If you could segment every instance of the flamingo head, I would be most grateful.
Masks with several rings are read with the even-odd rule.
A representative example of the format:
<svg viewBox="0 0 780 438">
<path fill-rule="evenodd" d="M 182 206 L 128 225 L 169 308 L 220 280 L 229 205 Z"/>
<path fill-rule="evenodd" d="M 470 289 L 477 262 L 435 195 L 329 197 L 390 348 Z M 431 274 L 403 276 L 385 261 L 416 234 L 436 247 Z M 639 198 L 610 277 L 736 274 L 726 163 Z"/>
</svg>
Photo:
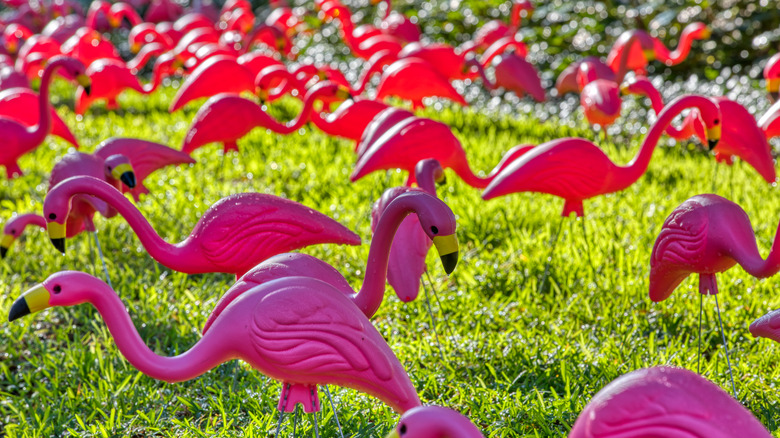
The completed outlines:
<svg viewBox="0 0 780 438">
<path fill-rule="evenodd" d="M 707 99 L 706 102 L 711 102 L 712 105 L 708 104 L 697 106 L 700 112 L 700 117 L 706 128 L 706 135 L 710 151 L 717 146 L 721 136 L 722 118 L 721 110 L 712 99 Z"/>
<path fill-rule="evenodd" d="M 391 204 L 400 203 L 416 213 L 423 231 L 432 241 L 438 252 L 446 273 L 450 274 L 456 267 L 458 260 L 459 246 L 456 234 L 456 220 L 453 212 L 445 203 L 434 196 L 420 190 L 421 191 L 410 191 L 397 197 Z"/>
<path fill-rule="evenodd" d="M 482 434 L 474 424 L 463 415 L 453 410 L 438 406 L 420 406 L 412 409 L 403 414 L 397 426 L 388 434 L 386 438 L 443 438 L 447 437 L 456 438 L 483 438 Z"/>
<path fill-rule="evenodd" d="M 315 84 L 309 89 L 304 100 L 310 100 L 312 99 L 321 101 L 325 105 L 329 105 L 332 103 L 339 102 L 353 98 L 350 89 L 344 85 L 328 81 L 323 81 Z"/>
<path fill-rule="evenodd" d="M 0 237 L 0 258 L 5 258 L 5 257 L 16 239 L 22 234 L 27 225 L 27 221 L 31 215 L 16 215 L 8 221 L 7 221 L 3 229 L 2 237 Z"/>
<path fill-rule="evenodd" d="M 780 342 L 780 310 L 774 310 L 754 321 L 749 328 L 751 334 L 755 337 L 765 337 Z"/>
<path fill-rule="evenodd" d="M 104 165 L 105 176 L 121 182 L 131 189 L 135 188 L 137 180 L 133 169 L 129 159 L 125 156 L 120 154 L 115 154 L 106 158 Z"/>
<path fill-rule="evenodd" d="M 770 57 L 765 66 L 763 71 L 763 75 L 766 82 L 767 91 L 772 95 L 776 94 L 780 89 L 780 53 L 777 53 Z"/>
<path fill-rule="evenodd" d="M 698 40 L 707 39 L 711 37 L 711 30 L 705 23 L 699 22 L 695 22 L 688 25 L 683 31 L 686 32 L 690 35 L 692 39 Z"/>
<path fill-rule="evenodd" d="M 44 310 L 51 307 L 60 307 L 77 305 L 88 301 L 95 296 L 109 288 L 104 282 L 86 273 L 75 271 L 62 271 L 52 275 L 42 282 L 23 293 L 12 305 L 8 317 L 9 322 L 30 314 Z"/>
<path fill-rule="evenodd" d="M 414 172 L 415 172 L 415 177 L 419 184 L 422 181 L 432 181 L 438 185 L 442 185 L 446 183 L 446 175 L 441 165 L 438 160 L 431 158 L 429 159 L 422 160 L 416 164 Z"/>
</svg>

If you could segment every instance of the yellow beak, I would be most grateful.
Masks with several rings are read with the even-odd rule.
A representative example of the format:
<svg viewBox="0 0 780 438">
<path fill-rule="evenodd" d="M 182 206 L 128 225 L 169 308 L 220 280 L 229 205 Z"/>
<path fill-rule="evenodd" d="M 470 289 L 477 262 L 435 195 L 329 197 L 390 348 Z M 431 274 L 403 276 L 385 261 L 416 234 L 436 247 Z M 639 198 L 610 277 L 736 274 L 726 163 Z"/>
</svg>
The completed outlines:
<svg viewBox="0 0 780 438">
<path fill-rule="evenodd" d="M 438 252 L 446 273 L 449 274 L 455 269 L 458 261 L 458 257 L 459 247 L 457 238 L 455 234 L 450 235 L 438 236 L 433 237 L 433 242 Z"/>
<path fill-rule="evenodd" d="M 4 258 L 13 243 L 15 239 L 13 235 L 9 234 L 4 234 L 0 242 L 0 258 Z"/>
<path fill-rule="evenodd" d="M 714 149 L 719 141 L 721 136 L 721 126 L 720 124 L 713 127 L 707 128 L 707 137 L 708 143 L 710 150 Z"/>
<path fill-rule="evenodd" d="M 645 58 L 648 62 L 651 61 L 655 60 L 656 56 L 656 53 L 654 49 L 644 49 L 643 52 Z"/>
<path fill-rule="evenodd" d="M 48 222 L 47 226 L 47 230 L 51 241 L 55 248 L 64 254 L 65 250 L 66 224 L 60 224 L 56 222 Z"/>
<path fill-rule="evenodd" d="M 768 92 L 773 93 L 777 93 L 780 88 L 780 78 L 769 78 L 771 79 L 767 79 L 767 88 Z"/>
<path fill-rule="evenodd" d="M 131 51 L 133 54 L 137 54 L 140 50 L 141 48 L 141 44 L 136 42 L 131 45 Z"/>
<path fill-rule="evenodd" d="M 35 286 L 26 292 L 14 302 L 9 312 L 9 322 L 26 315 L 40 311 L 50 307 L 49 303 L 50 295 L 41 283 L 40 284 Z"/>
<path fill-rule="evenodd" d="M 399 435 L 395 428 L 389 433 L 387 434 L 386 438 L 399 438 Z"/>
<path fill-rule="evenodd" d="M 76 79 L 77 83 L 83 87 L 86 88 L 90 87 L 91 83 L 91 82 L 90 78 L 86 75 L 85 74 L 81 74 L 76 77 Z"/>
</svg>

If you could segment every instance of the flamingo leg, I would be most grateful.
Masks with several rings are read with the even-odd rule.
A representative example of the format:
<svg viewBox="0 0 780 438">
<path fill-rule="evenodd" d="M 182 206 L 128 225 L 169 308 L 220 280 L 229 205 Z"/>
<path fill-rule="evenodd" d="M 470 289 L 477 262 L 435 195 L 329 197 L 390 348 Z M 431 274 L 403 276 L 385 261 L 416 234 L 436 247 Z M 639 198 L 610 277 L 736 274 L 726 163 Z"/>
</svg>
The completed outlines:
<svg viewBox="0 0 780 438">
<path fill-rule="evenodd" d="M 557 230 L 554 235 L 551 236 L 549 244 L 550 250 L 547 257 L 545 261 L 545 269 L 539 287 L 538 291 L 540 292 L 543 290 L 549 275 L 550 266 L 555 247 L 559 239 L 559 237 L 563 224 L 564 219 L 565 218 L 561 217 Z"/>
<path fill-rule="evenodd" d="M 425 300 L 426 308 L 428 312 L 430 319 L 431 319 L 432 329 L 434 333 L 436 341 L 442 361 L 445 360 L 442 346 L 439 339 L 437 331 L 436 326 L 435 318 L 433 314 L 428 295 L 428 291 L 425 285 L 423 280 L 421 283 L 425 296 Z"/>
<path fill-rule="evenodd" d="M 426 268 L 425 274 L 428 280 L 428 282 L 431 288 L 432 294 L 436 300 L 438 304 L 439 308 L 443 314 L 443 307 L 442 303 L 439 298 L 435 287 L 434 282 L 430 275 L 428 270 Z M 452 338 L 454 335 L 450 325 L 447 319 L 444 315 L 442 317 L 445 326 L 448 332 L 448 335 Z"/>
<path fill-rule="evenodd" d="M 700 368 L 701 350 L 702 325 L 703 301 L 703 294 L 700 294 L 700 301 L 699 324 L 698 346 L 697 367 L 697 374 L 701 374 Z"/>
<path fill-rule="evenodd" d="M 92 276 L 97 276 L 95 264 L 95 256 L 92 242 L 91 238 L 87 237 L 87 239 L 89 250 L 89 258 L 91 262 L 92 272 Z"/>
<path fill-rule="evenodd" d="M 734 394 L 734 398 L 736 399 L 738 398 L 734 382 L 732 368 L 730 362 L 729 353 L 724 331 L 723 330 L 722 320 L 717 297 L 716 293 L 715 298 L 716 307 L 719 321 L 720 329 L 721 334 L 728 365 L 732 388 Z"/>
<path fill-rule="evenodd" d="M 314 423 L 314 432 L 315 438 L 320 438 L 318 430 L 317 414 L 316 410 L 315 412 L 312 412 Z M 316 386 L 312 386 L 310 390 L 313 403 L 315 402 L 313 401 L 317 398 L 316 391 Z"/>
<path fill-rule="evenodd" d="M 343 430 L 342 430 L 339 419 L 338 420 L 337 409 L 336 404 L 334 403 L 327 385 L 323 385 L 323 387 L 330 403 L 333 410 L 334 418 L 336 422 L 341 438 L 344 438 Z"/>
<path fill-rule="evenodd" d="M 290 384 L 286 383 L 283 383 L 282 392 L 282 401 L 280 406 L 286 406 L 290 388 Z M 285 410 L 283 409 L 279 409 L 280 415 L 277 425 L 276 432 L 274 436 L 276 437 L 280 436 L 281 426 L 283 421 Z M 296 408 L 297 410 L 297 405 Z"/>
<path fill-rule="evenodd" d="M 298 405 L 296 405 L 294 413 L 293 422 L 293 432 L 292 436 L 295 437 L 296 435 L 297 424 L 299 416 L 299 412 Z"/>
<path fill-rule="evenodd" d="M 584 239 L 585 240 L 586 252 L 588 258 L 588 262 L 590 266 L 595 282 L 596 278 L 596 273 L 595 268 L 592 261 L 588 239 L 587 230 L 584 217 L 582 217 L 582 227 Z"/>
<path fill-rule="evenodd" d="M 93 235 L 96 245 L 98 253 L 102 263 L 102 265 L 106 279 L 107 284 L 113 289 L 113 285 L 112 284 L 109 276 L 105 259 L 103 255 L 101 246 L 99 240 L 97 236 L 97 231 L 90 233 Z"/>
</svg>

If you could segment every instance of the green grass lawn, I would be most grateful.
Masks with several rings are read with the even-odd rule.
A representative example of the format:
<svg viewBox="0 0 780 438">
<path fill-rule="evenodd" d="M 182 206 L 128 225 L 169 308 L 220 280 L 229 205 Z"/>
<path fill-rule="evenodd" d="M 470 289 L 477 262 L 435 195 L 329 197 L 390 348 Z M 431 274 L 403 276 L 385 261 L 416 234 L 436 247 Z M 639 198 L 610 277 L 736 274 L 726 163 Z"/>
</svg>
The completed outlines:
<svg viewBox="0 0 780 438">
<path fill-rule="evenodd" d="M 448 171 L 447 185 L 438 192 L 457 215 L 462 261 L 448 278 L 433 253 L 427 262 L 440 301 L 432 300 L 446 359 L 441 361 L 423 299 L 403 305 L 388 288 L 385 300 L 373 322 L 404 364 L 424 403 L 448 406 L 468 415 L 489 437 L 565 436 L 583 407 L 598 390 L 615 378 L 637 368 L 666 364 L 696 369 L 698 304 L 697 277 L 687 280 L 668 301 L 655 305 L 647 298 L 649 259 L 655 238 L 668 212 L 690 196 L 713 191 L 714 158 L 699 150 L 686 146 L 658 148 L 646 175 L 624 192 L 587 201 L 585 221 L 567 218 L 551 261 L 550 278 L 540 291 L 551 236 L 558 227 L 563 200 L 546 195 L 518 194 L 488 202 Z M 168 384 L 143 376 L 122 358 L 98 313 L 90 305 L 54 309 L 0 326 L 0 437 L 86 436 L 90 437 L 269 436 L 275 432 L 280 385 L 244 365 L 225 364 L 188 383 Z M 375 174 L 354 184 L 347 179 L 355 160 L 352 142 L 334 139 L 308 126 L 298 134 L 283 137 L 257 129 L 240 143 L 241 153 L 223 161 L 217 144 L 197 150 L 195 166 L 160 170 L 145 182 L 152 192 L 136 205 L 169 243 L 183 240 L 209 205 L 230 194 L 253 190 L 288 197 L 324 212 L 357 232 L 366 242 L 361 247 L 317 246 L 303 250 L 336 266 L 356 288 L 361 284 L 370 240 L 370 208 L 382 189 L 403 183 L 405 174 Z M 208 314 L 235 279 L 225 274 L 185 275 L 160 266 L 146 254 L 124 219 L 96 219 L 111 278 L 143 338 L 159 355 L 177 355 L 196 343 Z M 751 338 L 747 324 L 780 304 L 774 278 L 758 282 L 737 267 L 720 276 L 720 304 L 740 400 L 778 437 L 778 344 Z M 79 123 L 65 104 L 58 109 L 87 151 L 109 136 L 140 137 L 179 148 L 197 104 L 171 115 L 166 110 L 175 90 L 166 88 L 147 99 L 130 93 L 119 100 L 124 109 L 112 114 L 98 104 Z M 463 143 L 473 168 L 487 172 L 511 146 L 573 135 L 594 137 L 581 120 L 574 129 L 527 115 L 485 116 L 476 109 L 445 108 L 422 113 L 450 124 Z M 92 270 L 87 235 L 69 239 L 67 256 L 57 254 L 43 231 L 28 232 L 0 265 L 0 310 L 3 316 L 20 293 L 60 269 Z M 766 255 L 780 217 L 780 197 L 751 167 L 739 162 L 732 168 L 718 166 L 714 191 L 739 203 L 752 218 L 761 250 Z M 40 210 L 50 167 L 67 151 L 64 142 L 51 139 L 19 162 L 26 175 L 0 184 L 0 218 Z M 378 401 L 351 390 L 332 387 L 345 433 L 355 436 L 384 436 L 397 421 L 397 415 Z M 712 297 L 705 298 L 703 374 L 727 390 L 730 386 Z M 616 162 L 627 163 L 639 147 L 640 137 L 599 143 Z M 319 418 L 322 437 L 338 436 L 331 409 L 322 393 L 323 413 Z M 276 114 L 291 118 L 299 106 L 291 99 L 273 107 Z M 298 436 L 312 436 L 310 419 L 299 422 Z M 59 97 L 71 91 L 60 84 Z"/>
</svg>

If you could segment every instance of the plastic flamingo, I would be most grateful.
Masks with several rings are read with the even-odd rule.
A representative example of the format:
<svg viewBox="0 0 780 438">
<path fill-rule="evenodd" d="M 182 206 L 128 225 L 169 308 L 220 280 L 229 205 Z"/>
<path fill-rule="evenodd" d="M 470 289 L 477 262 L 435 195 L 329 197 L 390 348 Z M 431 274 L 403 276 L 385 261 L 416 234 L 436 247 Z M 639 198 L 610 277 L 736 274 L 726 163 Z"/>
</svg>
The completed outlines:
<svg viewBox="0 0 780 438">
<path fill-rule="evenodd" d="M 76 114 L 83 115 L 95 101 L 105 99 L 107 108 L 112 110 L 118 108 L 117 97 L 126 89 L 131 89 L 142 94 L 149 94 L 155 91 L 162 81 L 162 70 L 154 71 L 152 83 L 143 85 L 139 82 L 137 76 L 124 62 L 111 59 L 100 59 L 90 64 L 86 71 L 93 85 L 90 94 L 86 93 L 83 88 L 79 88 L 76 93 Z"/>
<path fill-rule="evenodd" d="M 63 57 L 55 57 L 47 65 L 42 78 L 39 99 L 39 122 L 35 126 L 29 127 L 12 119 L 0 117 L 0 128 L 5 144 L 0 154 L 0 165 L 5 166 L 8 178 L 23 174 L 17 163 L 19 157 L 37 148 L 44 140 L 50 131 L 51 125 L 51 109 L 49 105 L 49 87 L 54 71 L 60 68 L 78 80 L 81 85 L 89 87 L 89 80 L 85 74 L 85 67 L 75 59 Z"/>
<path fill-rule="evenodd" d="M 775 102 L 759 119 L 758 122 L 759 127 L 763 132 L 765 137 L 768 139 L 775 137 L 780 136 L 780 103 Z"/>
<path fill-rule="evenodd" d="M 26 74 L 31 81 L 41 77 L 44 69 L 40 62 L 40 59 L 49 59 L 62 54 L 61 45 L 56 41 L 48 37 L 40 35 L 34 35 L 26 40 L 20 49 L 15 64 L 15 69 Z"/>
<path fill-rule="evenodd" d="M 704 23 L 696 22 L 687 25 L 681 33 L 678 48 L 671 52 L 659 39 L 649 35 L 643 30 L 632 30 L 624 32 L 613 45 L 607 57 L 607 63 L 614 71 L 618 71 L 619 59 L 628 46 L 630 50 L 627 66 L 629 70 L 644 73 L 648 62 L 656 59 L 668 66 L 672 66 L 681 63 L 687 58 L 694 40 L 708 39 L 711 34 L 710 30 Z M 652 38 L 654 51 L 654 58 L 647 58 L 640 48 L 628 44 L 629 38 L 638 33 L 643 38 Z"/>
<path fill-rule="evenodd" d="M 381 30 L 373 26 L 365 25 L 355 28 L 352 22 L 351 14 L 345 6 L 340 4 L 331 3 L 324 6 L 322 10 L 328 20 L 336 19 L 341 26 L 341 35 L 346 45 L 352 52 L 356 56 L 368 60 L 377 53 L 385 51 L 397 56 L 403 47 L 403 42 L 397 38 L 389 35 L 383 34 Z"/>
<path fill-rule="evenodd" d="M 16 54 L 24 43 L 25 40 L 33 36 L 35 33 L 25 26 L 20 24 L 12 23 L 5 27 L 3 31 L 3 38 L 5 49 L 12 55 Z"/>
<path fill-rule="evenodd" d="M 45 230 L 46 228 L 46 223 L 44 218 L 37 214 L 22 214 L 20 215 L 16 215 L 7 221 L 3 229 L 3 235 L 0 239 L 0 258 L 5 258 L 12 245 L 17 238 L 23 234 L 27 226 L 35 226 Z"/>
<path fill-rule="evenodd" d="M 446 124 L 429 119 L 416 117 L 407 112 L 392 111 L 388 109 L 379 114 L 375 120 L 377 125 L 367 128 L 363 138 L 358 146 L 358 160 L 349 179 L 354 182 L 375 171 L 400 168 L 409 172 L 407 186 L 415 183 L 414 168 L 422 160 L 432 158 L 438 160 L 442 168 L 450 168 L 467 184 L 476 188 L 484 188 L 511 162 L 525 152 L 527 148 L 514 148 L 507 152 L 502 160 L 486 178 L 479 177 L 470 169 L 463 147 Z M 381 119 L 388 118 L 396 123 L 383 123 Z"/>
<path fill-rule="evenodd" d="M 478 50 L 485 50 L 491 45 L 498 40 L 505 37 L 513 37 L 520 26 L 523 14 L 530 16 L 533 12 L 534 8 L 532 3 L 527 0 L 514 0 L 511 15 L 511 22 L 508 27 L 502 20 L 492 20 L 480 27 L 474 35 L 474 39 L 465 45 L 466 51 Z"/>
<path fill-rule="evenodd" d="M 780 250 L 776 247 L 780 241 L 777 236 L 766 260 L 761 258 L 750 221 L 746 213 L 736 204 L 722 197 L 709 194 L 690 198 L 674 210 L 666 220 L 654 246 L 651 261 L 649 295 L 652 300 L 658 302 L 665 300 L 689 274 L 699 273 L 700 307 L 703 307 L 703 295 L 714 295 L 720 322 L 720 313 L 717 298 L 718 292 L 716 274 L 727 270 L 738 263 L 751 275 L 764 279 L 780 271 Z M 723 343 L 728 358 L 725 336 L 723 334 Z"/>
<path fill-rule="evenodd" d="M 383 73 L 376 91 L 376 98 L 380 100 L 393 96 L 412 102 L 414 108 L 424 108 L 423 99 L 427 97 L 439 97 L 447 99 L 464 106 L 468 106 L 468 104 L 449 82 L 449 81 L 427 62 L 416 58 L 407 58 L 394 61 Z"/>
<path fill-rule="evenodd" d="M 600 390 L 582 411 L 569 434 L 569 438 L 667 437 L 678 438 L 730 438 L 747 436 L 759 438 L 768 438 L 772 436 L 749 411 L 715 384 L 697 374 L 685 369 L 662 366 L 637 370 L 619 377 Z"/>
<path fill-rule="evenodd" d="M 150 377 L 169 382 L 190 380 L 229 360 L 242 359 L 260 372 L 284 383 L 278 407 L 281 412 L 292 412 L 299 402 L 307 413 L 319 411 L 318 385 L 335 384 L 352 388 L 376 397 L 400 413 L 421 405 L 415 389 L 402 366 L 380 334 L 343 293 L 327 283 L 314 278 L 298 277 L 284 278 L 246 290 L 239 298 L 240 305 L 231 306 L 221 311 L 199 341 L 189 350 L 176 357 L 161 357 L 148 348 L 139 335 L 122 302 L 111 287 L 87 274 L 70 270 L 52 275 L 16 300 L 9 313 L 9 321 L 50 307 L 75 305 L 86 302 L 94 305 L 106 322 L 119 350 L 132 365 Z"/>
<path fill-rule="evenodd" d="M 117 50 L 111 42 L 103 38 L 99 32 L 89 28 L 81 28 L 72 36 L 62 44 L 61 49 L 62 53 L 68 56 L 78 59 L 88 66 L 94 62 L 101 59 L 111 59 L 123 62 Z"/>
<path fill-rule="evenodd" d="M 31 90 L 23 88 L 13 88 L 0 92 L 0 117 L 15 120 L 29 127 L 39 124 L 39 113 L 37 109 L 37 105 L 40 99 L 38 94 Z M 59 137 L 78 148 L 78 143 L 68 127 L 59 116 L 51 105 L 49 105 L 51 121 L 51 134 Z"/>
<path fill-rule="evenodd" d="M 175 1 L 169 0 L 152 0 L 144 16 L 144 20 L 155 23 L 172 21 L 182 16 L 184 12 L 183 7 Z M 206 4 L 205 0 L 202 4 Z"/>
<path fill-rule="evenodd" d="M 178 244 L 170 244 L 164 241 L 135 207 L 114 187 L 94 178 L 86 177 L 74 177 L 60 183 L 49 191 L 44 202 L 44 215 L 47 219 L 49 235 L 56 248 L 63 252 L 67 230 L 64 220 L 68 215 L 70 199 L 78 195 L 91 195 L 105 202 L 121 214 L 137 234 L 141 242 L 154 259 L 173 270 L 190 274 L 213 272 L 222 272 L 234 274 L 238 277 L 260 262 L 274 255 L 315 244 L 332 243 L 357 245 L 361 242 L 359 237 L 332 219 L 298 203 L 270 195 L 255 193 L 246 193 L 229 196 L 217 202 L 206 211 L 187 238 Z"/>
<path fill-rule="evenodd" d="M 156 43 L 162 45 L 166 50 L 170 50 L 175 47 L 175 43 L 171 37 L 159 31 L 157 27 L 152 23 L 144 22 L 133 27 L 128 35 L 128 41 L 130 45 L 130 49 L 132 53 L 139 53 L 145 45 Z"/>
<path fill-rule="evenodd" d="M 255 76 L 251 70 L 238 62 L 236 58 L 222 55 L 218 55 L 210 58 L 197 67 L 187 78 L 170 104 L 169 112 L 174 112 L 183 107 L 192 100 L 204 97 L 210 97 L 220 93 L 233 93 L 250 92 L 254 90 Z"/>
<path fill-rule="evenodd" d="M 777 93 L 780 89 L 780 53 L 775 53 L 767 62 L 763 70 L 763 76 L 765 80 L 770 99 L 774 100 Z"/>
<path fill-rule="evenodd" d="M 400 40 L 408 43 L 415 42 L 420 40 L 421 33 L 420 29 L 417 25 L 404 15 L 392 9 L 391 0 L 373 0 L 373 3 L 378 3 L 384 1 L 386 5 L 385 14 L 379 28 L 384 34 L 392 36 Z"/>
<path fill-rule="evenodd" d="M 743 105 L 723 97 L 712 98 L 718 105 L 723 115 L 722 134 L 721 140 L 713 150 L 717 161 L 732 165 L 736 156 L 748 163 L 770 184 L 776 182 L 776 173 L 773 160 L 764 125 L 769 125 L 768 119 L 771 115 L 771 108 L 767 119 L 762 118 L 758 123 Z M 665 132 L 678 139 L 688 138 L 692 133 L 703 141 L 707 138 L 697 110 L 692 110 L 684 120 L 680 129 L 675 129 L 670 125 Z M 663 107 L 661 95 L 646 78 L 639 77 L 622 88 L 624 92 L 648 95 L 655 111 L 660 112 Z"/>
<path fill-rule="evenodd" d="M 749 330 L 754 337 L 760 337 L 767 338 L 776 342 L 780 342 L 780 310 L 774 310 L 759 318 L 750 325 Z"/>
<path fill-rule="evenodd" d="M 438 406 L 422 406 L 411 409 L 402 415 L 397 426 L 385 438 L 484 438 L 484 436 L 474 424 L 467 418 L 454 410 Z"/>
<path fill-rule="evenodd" d="M 133 72 L 137 72 L 146 66 L 149 61 L 154 57 L 157 57 L 169 51 L 164 45 L 157 43 L 151 43 L 143 46 L 136 56 L 128 61 L 125 65 Z"/>
<path fill-rule="evenodd" d="M 515 54 L 505 54 L 496 58 L 494 69 L 495 80 L 491 81 L 485 73 L 483 65 L 477 61 L 471 63 L 477 67 L 484 84 L 489 90 L 495 90 L 502 88 L 515 93 L 519 97 L 523 97 L 526 93 L 533 97 L 536 101 L 541 102 L 545 100 L 545 92 L 542 86 L 539 74 L 533 66 L 522 57 Z"/>
<path fill-rule="evenodd" d="M 711 146 L 716 145 L 720 137 L 721 119 L 720 110 L 714 102 L 704 97 L 690 95 L 678 98 L 667 106 L 650 129 L 635 158 L 627 166 L 619 166 L 613 163 L 598 146 L 587 140 L 578 138 L 567 138 L 555 140 L 535 147 L 500 171 L 483 193 L 483 199 L 487 200 L 512 193 L 528 191 L 546 193 L 561 197 L 565 200 L 562 216 L 569 216 L 572 212 L 581 217 L 584 213 L 583 200 L 596 196 L 623 190 L 638 180 L 646 170 L 654 150 L 664 130 L 678 114 L 687 108 L 694 107 L 699 109 L 707 127 L 707 137 Z"/>
<path fill-rule="evenodd" d="M 425 261 L 428 251 L 432 245 L 432 241 L 427 236 L 416 215 L 408 215 L 399 226 L 392 244 L 389 258 L 387 275 L 388 283 L 392 286 L 400 300 L 408 302 L 417 298 L 420 287 L 421 278 L 426 269 Z M 422 190 L 432 195 L 436 196 L 436 188 L 434 184 L 443 182 L 445 177 L 442 167 L 436 160 L 430 159 L 419 162 L 415 169 L 416 180 L 420 188 L 416 189 L 404 187 L 397 187 L 386 190 L 372 210 L 372 231 L 375 231 L 383 212 L 396 197 L 411 190 Z"/>
<path fill-rule="evenodd" d="M 41 32 L 41 35 L 49 37 L 60 43 L 64 43 L 69 38 L 80 28 L 85 27 L 86 23 L 83 17 L 84 16 L 72 14 L 73 15 L 60 16 L 48 23 Z"/>
<path fill-rule="evenodd" d="M 238 150 L 237 140 L 243 137 L 256 127 L 264 127 L 278 133 L 289 134 L 299 129 L 308 119 L 315 101 L 327 95 L 340 95 L 342 99 L 349 98 L 349 93 L 344 87 L 330 83 L 321 83 L 309 90 L 304 102 L 304 108 L 293 121 L 286 124 L 279 122 L 269 115 L 258 105 L 254 102 L 235 95 L 225 94 L 219 94 L 209 99 L 198 111 L 186 135 L 181 150 L 189 154 L 201 146 L 215 142 L 222 142 L 224 146 L 224 151 Z"/>
</svg>

